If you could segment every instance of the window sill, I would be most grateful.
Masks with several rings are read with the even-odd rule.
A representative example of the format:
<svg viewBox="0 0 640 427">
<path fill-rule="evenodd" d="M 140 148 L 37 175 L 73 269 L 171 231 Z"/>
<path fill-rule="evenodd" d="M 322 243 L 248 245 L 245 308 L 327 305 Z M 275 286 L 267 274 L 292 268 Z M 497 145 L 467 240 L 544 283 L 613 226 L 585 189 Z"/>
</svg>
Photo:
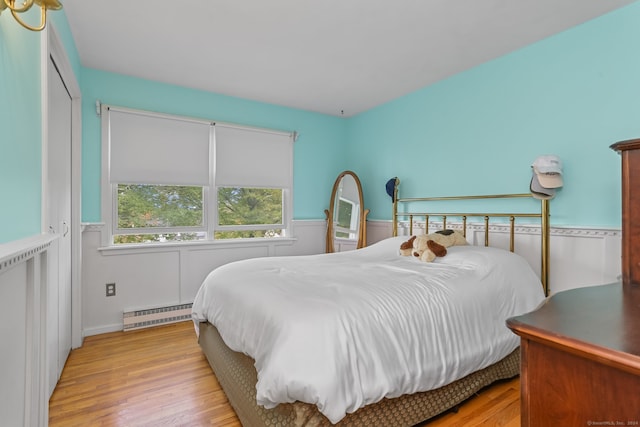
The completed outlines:
<svg viewBox="0 0 640 427">
<path fill-rule="evenodd" d="M 294 237 L 284 237 L 280 238 L 258 239 L 240 239 L 196 241 L 155 243 L 135 244 L 125 244 L 99 247 L 97 250 L 104 255 L 120 255 L 128 253 L 159 252 L 170 252 L 182 249 L 216 249 L 225 248 L 260 247 L 289 246 L 294 244 L 298 239 Z"/>
</svg>

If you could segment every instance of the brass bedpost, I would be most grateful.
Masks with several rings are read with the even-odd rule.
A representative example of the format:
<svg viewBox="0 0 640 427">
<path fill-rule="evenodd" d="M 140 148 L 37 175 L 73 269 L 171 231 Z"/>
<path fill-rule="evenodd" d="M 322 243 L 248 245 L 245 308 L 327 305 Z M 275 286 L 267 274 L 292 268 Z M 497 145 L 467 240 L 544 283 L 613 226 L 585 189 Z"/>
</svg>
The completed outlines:
<svg viewBox="0 0 640 427">
<path fill-rule="evenodd" d="M 463 226 L 463 235 L 466 239 L 467 223 L 467 216 L 465 215 L 462 216 L 463 223 L 462 228 Z"/>
<path fill-rule="evenodd" d="M 392 219 L 393 223 L 392 228 L 392 233 L 394 237 L 398 235 L 398 217 L 397 213 L 398 205 L 398 188 L 400 181 L 396 176 L 395 180 L 393 194 L 393 208 Z"/>
<path fill-rule="evenodd" d="M 550 243 L 550 222 L 549 200 L 545 199 L 541 199 L 541 212 L 542 216 L 541 221 L 541 246 L 542 244 L 541 253 L 542 258 L 541 261 L 541 279 L 543 286 L 545 296 L 549 296 L 549 284 L 548 280 L 550 251 L 549 249 Z"/>
<path fill-rule="evenodd" d="M 515 231 L 514 224 L 515 226 L 515 218 L 513 215 L 509 217 L 510 227 L 510 252 L 514 252 Z"/>
<path fill-rule="evenodd" d="M 484 216 L 485 235 L 485 247 L 488 247 L 489 245 L 489 216 Z"/>
</svg>

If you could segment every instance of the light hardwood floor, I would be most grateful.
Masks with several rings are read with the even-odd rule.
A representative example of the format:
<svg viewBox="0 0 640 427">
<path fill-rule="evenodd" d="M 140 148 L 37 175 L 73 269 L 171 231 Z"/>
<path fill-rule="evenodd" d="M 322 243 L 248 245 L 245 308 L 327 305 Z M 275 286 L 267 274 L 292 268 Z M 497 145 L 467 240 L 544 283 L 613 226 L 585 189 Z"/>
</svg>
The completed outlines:
<svg viewBox="0 0 640 427">
<path fill-rule="evenodd" d="M 239 422 L 197 344 L 194 330 L 191 321 L 137 331 L 109 333 L 86 338 L 82 347 L 71 352 L 59 383 L 49 403 L 49 426 L 91 426 L 201 426 L 240 427 Z M 460 406 L 458 413 L 448 413 L 421 425 L 430 427 L 519 426 L 519 379 L 496 383 Z"/>
</svg>

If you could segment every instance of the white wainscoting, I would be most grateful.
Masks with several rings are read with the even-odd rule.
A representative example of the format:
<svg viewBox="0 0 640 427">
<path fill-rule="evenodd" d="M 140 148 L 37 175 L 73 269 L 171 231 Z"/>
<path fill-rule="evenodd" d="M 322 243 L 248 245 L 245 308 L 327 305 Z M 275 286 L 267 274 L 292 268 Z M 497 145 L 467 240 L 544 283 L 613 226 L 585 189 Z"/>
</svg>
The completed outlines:
<svg viewBox="0 0 640 427">
<path fill-rule="evenodd" d="M 47 330 L 47 268 L 49 248 L 57 236 L 47 235 L 40 235 L 22 240 L 0 245 L 0 341 L 2 348 L 0 352 L 0 424 L 8 426 L 46 426 L 48 421 Z"/>
<path fill-rule="evenodd" d="M 196 293 L 207 274 L 216 267 L 241 259 L 268 256 L 305 255 L 325 252 L 326 221 L 320 220 L 298 220 L 293 222 L 294 238 L 283 240 L 266 240 L 259 244 L 242 242 L 174 245 L 110 249 L 101 248 L 102 224 L 85 224 L 82 243 L 83 253 L 82 291 L 83 303 L 83 337 L 123 329 L 123 313 L 129 311 L 189 303 L 193 302 Z M 105 287 L 107 283 L 116 283 L 116 296 L 106 297 Z"/>
<path fill-rule="evenodd" d="M 169 246 L 161 248 L 104 250 L 100 248 L 102 226 L 98 224 L 87 224 L 83 236 L 83 275 L 82 279 L 83 313 L 83 336 L 119 330 L 123 327 L 123 311 L 190 303 L 206 275 L 216 267 L 237 260 L 261 256 L 302 255 L 323 253 L 325 249 L 326 222 L 322 220 L 304 221 L 294 221 L 294 238 L 283 242 L 267 241 L 260 245 L 236 244 L 217 244 Z M 621 242 L 619 230 L 552 227 L 550 243 L 550 288 L 553 293 L 572 288 L 609 283 L 617 281 L 621 267 Z M 539 231 L 534 227 L 517 227 L 515 247 L 517 252 L 528 260 L 537 273 L 540 269 L 540 246 Z M 391 221 L 368 221 L 368 243 L 372 244 L 392 235 Z M 508 246 L 507 231 L 493 225 L 490 233 L 492 245 Z M 483 229 L 470 227 L 469 239 L 483 242 Z M 105 297 L 105 283 L 116 283 L 116 296 Z M 400 234 L 408 234 L 408 229 L 401 227 Z"/>
</svg>

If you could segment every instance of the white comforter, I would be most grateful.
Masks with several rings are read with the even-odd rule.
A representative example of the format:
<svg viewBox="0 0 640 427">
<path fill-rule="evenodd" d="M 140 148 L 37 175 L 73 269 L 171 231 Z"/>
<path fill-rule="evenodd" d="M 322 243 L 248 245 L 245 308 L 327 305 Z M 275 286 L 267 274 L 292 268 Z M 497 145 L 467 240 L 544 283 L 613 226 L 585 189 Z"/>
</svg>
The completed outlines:
<svg viewBox="0 0 640 427">
<path fill-rule="evenodd" d="M 518 338 L 505 327 L 506 318 L 533 310 L 544 298 L 540 281 L 522 257 L 500 249 L 468 246 L 450 247 L 446 256 L 431 263 L 397 255 L 403 237 L 388 239 L 358 251 L 308 256 L 258 258 L 231 263 L 216 269 L 206 278 L 193 303 L 193 322 L 207 321 L 216 326 L 228 347 L 254 358 L 258 375 L 257 402 L 267 408 L 296 400 L 313 404 L 333 423 L 361 407 L 388 397 L 438 388 L 498 361 L 518 347 Z"/>
</svg>

